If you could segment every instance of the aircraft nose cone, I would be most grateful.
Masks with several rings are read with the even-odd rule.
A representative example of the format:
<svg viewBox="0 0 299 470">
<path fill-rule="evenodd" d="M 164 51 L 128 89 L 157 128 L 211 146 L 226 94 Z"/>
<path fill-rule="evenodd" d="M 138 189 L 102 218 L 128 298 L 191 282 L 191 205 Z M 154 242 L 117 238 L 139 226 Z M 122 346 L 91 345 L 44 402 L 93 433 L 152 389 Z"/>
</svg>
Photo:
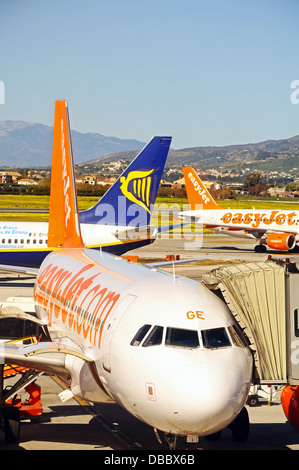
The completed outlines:
<svg viewBox="0 0 299 470">
<path fill-rule="evenodd" d="M 242 382 L 233 371 L 224 366 L 215 364 L 202 363 L 200 364 L 187 366 L 177 371 L 172 377 L 169 384 L 170 388 L 170 407 L 173 414 L 174 422 L 181 432 L 199 432 L 208 434 L 223 428 L 231 422 L 242 407 L 247 393 L 247 386 L 242 384 Z"/>
</svg>

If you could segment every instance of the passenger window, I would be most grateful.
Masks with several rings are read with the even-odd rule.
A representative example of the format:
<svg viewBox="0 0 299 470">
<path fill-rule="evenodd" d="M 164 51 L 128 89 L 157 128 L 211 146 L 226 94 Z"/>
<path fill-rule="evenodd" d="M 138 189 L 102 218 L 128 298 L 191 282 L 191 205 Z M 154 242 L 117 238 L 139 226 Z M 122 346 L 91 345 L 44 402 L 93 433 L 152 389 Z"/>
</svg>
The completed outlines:
<svg viewBox="0 0 299 470">
<path fill-rule="evenodd" d="M 147 338 L 145 340 L 142 345 L 142 347 L 147 347 L 159 345 L 162 343 L 163 331 L 163 327 L 161 326 L 155 326 L 149 334 Z"/>
<path fill-rule="evenodd" d="M 139 345 L 151 327 L 151 325 L 145 324 L 147 325 L 143 325 L 138 331 L 132 340 L 130 344 L 133 346 L 139 346 Z"/>
<path fill-rule="evenodd" d="M 202 338 L 204 347 L 209 349 L 214 348 L 218 348 L 231 346 L 231 344 L 225 328 L 214 328 L 216 329 L 203 330 L 202 333 Z"/>
<path fill-rule="evenodd" d="M 199 343 L 198 332 L 195 330 L 190 330 L 174 328 L 167 328 L 167 329 L 165 342 L 166 346 L 178 347 L 189 348 L 195 348 L 199 347 Z"/>
</svg>

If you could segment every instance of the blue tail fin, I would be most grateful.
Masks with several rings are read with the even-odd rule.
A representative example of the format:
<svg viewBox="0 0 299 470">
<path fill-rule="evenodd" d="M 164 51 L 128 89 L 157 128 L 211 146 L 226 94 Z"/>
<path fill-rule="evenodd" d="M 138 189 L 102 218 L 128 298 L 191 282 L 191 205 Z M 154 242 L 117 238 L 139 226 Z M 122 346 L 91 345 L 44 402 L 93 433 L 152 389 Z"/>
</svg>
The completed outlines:
<svg viewBox="0 0 299 470">
<path fill-rule="evenodd" d="M 126 226 L 138 226 L 149 225 L 151 214 L 156 197 L 171 142 L 171 137 L 161 137 L 155 136 L 137 156 L 113 185 L 109 189 L 95 206 L 85 211 L 80 213 L 80 223 Z"/>
</svg>

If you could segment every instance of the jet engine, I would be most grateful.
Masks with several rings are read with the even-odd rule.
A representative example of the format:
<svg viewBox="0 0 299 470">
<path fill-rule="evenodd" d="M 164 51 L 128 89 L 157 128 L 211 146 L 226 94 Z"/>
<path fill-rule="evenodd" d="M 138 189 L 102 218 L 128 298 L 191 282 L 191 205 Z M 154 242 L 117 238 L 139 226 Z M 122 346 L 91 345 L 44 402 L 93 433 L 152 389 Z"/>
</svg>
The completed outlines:
<svg viewBox="0 0 299 470">
<path fill-rule="evenodd" d="M 281 397 L 281 403 L 286 417 L 296 431 L 299 432 L 299 386 L 287 386 L 282 390 Z"/>
<path fill-rule="evenodd" d="M 267 238 L 266 242 L 269 247 L 277 250 L 281 250 L 288 251 L 294 248 L 296 243 L 296 240 L 294 235 L 293 234 L 285 233 L 272 233 L 267 236 Z"/>
</svg>

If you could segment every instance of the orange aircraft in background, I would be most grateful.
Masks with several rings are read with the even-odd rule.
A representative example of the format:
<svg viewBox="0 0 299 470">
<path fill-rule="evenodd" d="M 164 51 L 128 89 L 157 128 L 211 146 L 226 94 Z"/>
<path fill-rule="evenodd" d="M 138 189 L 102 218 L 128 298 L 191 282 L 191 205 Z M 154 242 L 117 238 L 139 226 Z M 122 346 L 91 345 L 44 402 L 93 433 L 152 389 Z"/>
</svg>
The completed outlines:
<svg viewBox="0 0 299 470">
<path fill-rule="evenodd" d="M 263 253 L 267 251 L 267 246 L 275 250 L 290 251 L 298 251 L 297 241 L 299 240 L 299 211 L 282 210 L 228 209 L 221 208 L 213 198 L 204 184 L 200 179 L 194 169 L 190 167 L 183 167 L 187 195 L 191 210 L 187 211 L 183 211 L 178 214 L 180 218 L 184 220 L 201 224 L 214 231 L 237 237 L 255 239 L 259 242 L 255 247 L 255 252 Z"/>
</svg>

